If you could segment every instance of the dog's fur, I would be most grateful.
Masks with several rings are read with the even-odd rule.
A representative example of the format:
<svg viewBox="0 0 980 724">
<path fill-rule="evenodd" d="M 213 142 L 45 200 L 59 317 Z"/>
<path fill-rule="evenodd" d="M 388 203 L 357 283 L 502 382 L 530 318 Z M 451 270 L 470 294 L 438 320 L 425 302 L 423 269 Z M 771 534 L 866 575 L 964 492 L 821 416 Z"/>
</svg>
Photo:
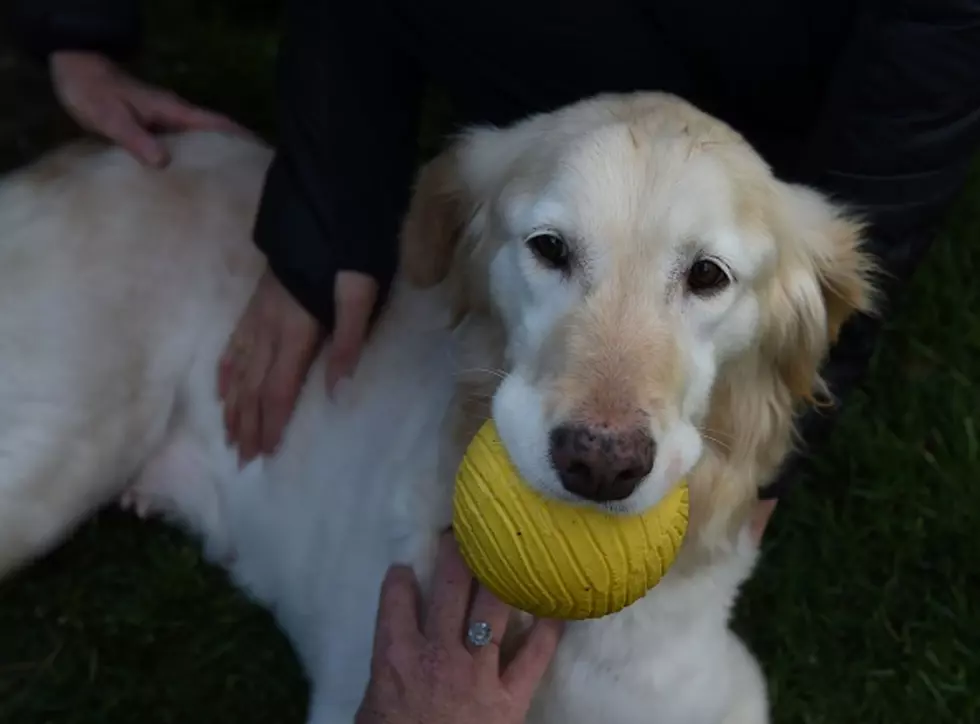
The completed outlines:
<svg viewBox="0 0 980 724">
<path fill-rule="evenodd" d="M 277 456 L 240 468 L 226 443 L 214 384 L 218 356 L 264 265 L 248 236 L 270 150 L 255 142 L 202 133 L 169 139 L 174 162 L 166 171 L 144 170 L 118 150 L 69 146 L 6 178 L 0 194 L 0 577 L 54 547 L 93 510 L 120 495 L 143 511 L 166 514 L 200 536 L 210 557 L 228 567 L 236 582 L 273 610 L 298 651 L 312 683 L 311 722 L 350 723 L 366 681 L 379 582 L 391 561 L 409 562 L 427 581 L 437 534 L 449 523 L 453 474 L 468 438 L 490 414 L 528 483 L 549 495 L 567 498 L 548 456 L 548 431 L 563 421 L 648 426 L 658 446 L 653 470 L 628 499 L 607 506 L 615 512 L 645 510 L 684 475 L 690 483 L 692 520 L 679 560 L 653 592 L 622 613 L 568 627 L 528 720 L 553 724 L 763 724 L 768 718 L 764 680 L 753 657 L 728 628 L 729 610 L 758 553 L 746 526 L 757 488 L 769 480 L 793 443 L 793 411 L 820 396 L 819 364 L 847 316 L 871 308 L 870 264 L 860 250 L 861 227 L 819 194 L 778 180 L 733 130 L 670 95 L 640 94 L 598 97 L 503 129 L 478 128 L 460 136 L 422 171 L 404 225 L 402 271 L 356 374 L 328 400 L 322 359 L 315 364 Z M 559 231 L 571 246 L 570 266 L 562 272 L 541 264 L 524 241 L 539 228 Z M 733 278 L 727 288 L 703 297 L 686 289 L 686 269 L 702 257 L 716 260 Z"/>
</svg>

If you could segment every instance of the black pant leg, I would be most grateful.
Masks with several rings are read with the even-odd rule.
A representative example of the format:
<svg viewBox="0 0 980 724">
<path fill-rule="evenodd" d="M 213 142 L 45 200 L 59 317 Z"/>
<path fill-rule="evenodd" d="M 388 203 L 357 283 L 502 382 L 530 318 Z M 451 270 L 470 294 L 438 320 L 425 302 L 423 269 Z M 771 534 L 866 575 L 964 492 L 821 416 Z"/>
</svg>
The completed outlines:
<svg viewBox="0 0 980 724">
<path fill-rule="evenodd" d="M 800 179 L 848 202 L 869 221 L 868 248 L 880 265 L 881 313 L 886 318 L 905 295 L 910 279 L 929 250 L 952 203 L 964 185 L 976 152 L 980 149 L 980 3 L 943 0 L 914 0 L 908 3 L 867 3 L 859 14 L 847 45 L 843 48 L 810 143 L 799 170 Z M 846 325 L 825 366 L 824 374 L 835 397 L 842 402 L 864 378 L 883 326 L 881 321 L 861 316 Z M 763 494 L 770 498 L 785 491 L 803 461 L 815 452 L 832 428 L 841 406 L 828 410 L 810 411 L 800 420 L 804 441 L 811 452 L 791 458 L 776 483 Z"/>
</svg>

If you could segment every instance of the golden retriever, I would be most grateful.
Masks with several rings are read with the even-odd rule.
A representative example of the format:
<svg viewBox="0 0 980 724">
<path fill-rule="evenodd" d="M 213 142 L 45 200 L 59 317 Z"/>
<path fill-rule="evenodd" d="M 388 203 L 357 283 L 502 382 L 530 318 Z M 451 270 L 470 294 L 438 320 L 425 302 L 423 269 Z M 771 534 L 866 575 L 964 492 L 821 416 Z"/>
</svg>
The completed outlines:
<svg viewBox="0 0 980 724">
<path fill-rule="evenodd" d="M 729 611 L 758 554 L 747 525 L 757 489 L 771 478 L 793 443 L 793 412 L 820 397 L 819 366 L 843 321 L 872 307 L 871 262 L 861 250 L 862 226 L 815 191 L 781 182 L 738 133 L 675 97 L 648 93 L 598 97 L 503 128 L 472 128 L 422 169 L 404 224 L 402 265 L 392 296 L 353 379 L 327 399 L 322 359 L 316 362 L 278 454 L 240 469 L 226 442 L 214 383 L 218 356 L 264 265 L 249 234 L 270 150 L 256 141 L 201 133 L 168 139 L 174 163 L 164 172 L 143 169 L 121 151 L 74 144 L 6 177 L 0 193 L 0 577 L 58 545 L 92 510 L 121 496 L 143 514 L 161 513 L 192 531 L 239 585 L 272 610 L 297 649 L 312 684 L 311 723 L 350 723 L 366 683 L 379 583 L 389 563 L 409 562 L 427 581 L 437 534 L 449 523 L 453 475 L 467 440 L 490 415 L 528 484 L 548 495 L 623 513 L 649 508 L 683 476 L 691 486 L 692 523 L 676 565 L 644 599 L 618 614 L 569 626 L 528 720 L 548 724 L 760 724 L 769 720 L 765 681 L 753 656 L 728 628 Z"/>
</svg>

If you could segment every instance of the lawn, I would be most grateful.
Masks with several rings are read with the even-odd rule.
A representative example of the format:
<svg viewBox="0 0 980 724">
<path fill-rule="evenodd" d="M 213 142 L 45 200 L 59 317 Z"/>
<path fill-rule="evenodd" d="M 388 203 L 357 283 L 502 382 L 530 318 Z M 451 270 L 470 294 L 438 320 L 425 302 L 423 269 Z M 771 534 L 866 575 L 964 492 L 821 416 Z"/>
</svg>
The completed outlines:
<svg viewBox="0 0 980 724">
<path fill-rule="evenodd" d="M 902 306 L 894 312 L 867 384 L 853 396 L 829 447 L 777 514 L 767 539 L 765 556 L 738 609 L 738 625 L 764 662 L 774 699 L 775 721 L 784 724 L 966 724 L 980 720 L 980 440 L 980 167 Z M 109 510 L 49 558 L 0 588 L 0 724 L 300 724 L 307 695 L 297 662 L 268 615 L 239 596 L 219 573 L 202 563 L 192 543 L 160 524 L 143 524 Z M 231 114 L 264 133 L 272 133 L 271 95 L 276 16 L 264 3 L 238 3 L 232 16 L 227 0 L 175 0 L 155 9 L 143 75 Z M 7 99 L 0 123 L 0 166 L 8 168 L 73 131 L 55 110 L 43 74 L 18 63 L 0 40 L 0 97 Z"/>
</svg>

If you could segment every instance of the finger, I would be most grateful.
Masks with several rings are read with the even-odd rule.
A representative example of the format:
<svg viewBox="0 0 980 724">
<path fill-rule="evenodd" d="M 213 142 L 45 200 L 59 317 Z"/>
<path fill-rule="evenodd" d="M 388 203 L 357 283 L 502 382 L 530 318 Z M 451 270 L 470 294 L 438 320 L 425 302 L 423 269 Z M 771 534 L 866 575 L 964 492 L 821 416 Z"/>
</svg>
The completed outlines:
<svg viewBox="0 0 980 724">
<path fill-rule="evenodd" d="M 274 327 L 266 326 L 255 338 L 254 344 L 244 349 L 246 356 L 243 360 L 238 384 L 241 388 L 243 397 L 247 404 L 242 410 L 238 431 L 240 459 L 246 463 L 254 459 L 261 451 L 264 407 L 268 373 L 279 344 L 278 332 Z"/>
<path fill-rule="evenodd" d="M 245 381 L 247 377 L 250 360 L 249 351 L 256 346 L 257 337 L 252 331 L 252 318 L 247 312 L 239 323 L 239 328 L 233 335 L 227 347 L 220 365 L 224 374 L 224 417 L 227 444 L 237 447 L 240 465 L 247 462 L 243 454 L 250 428 L 254 425 L 254 394 L 250 397 Z"/>
<path fill-rule="evenodd" d="M 238 426 L 238 412 L 237 389 L 230 383 L 229 388 L 224 397 L 223 419 L 225 430 L 225 436 L 226 444 L 231 447 L 237 446 Z"/>
<path fill-rule="evenodd" d="M 169 163 L 169 156 L 163 144 L 144 128 L 140 124 L 131 108 L 122 101 L 114 100 L 107 106 L 91 114 L 89 125 L 90 129 L 100 133 L 123 148 L 145 165 L 161 167 Z"/>
<path fill-rule="evenodd" d="M 223 353 L 219 361 L 217 379 L 217 386 L 218 394 L 221 399 L 226 401 L 231 390 L 235 367 L 234 358 L 231 352 L 231 343 Z"/>
<path fill-rule="evenodd" d="M 223 404 L 223 418 L 226 443 L 230 446 L 237 446 L 238 438 L 238 400 L 240 391 L 237 382 L 241 377 L 239 358 L 239 351 L 246 346 L 245 342 L 250 336 L 250 322 L 252 318 L 252 305 L 250 304 L 240 318 L 234 331 L 226 344 L 218 365 L 218 394 Z"/>
<path fill-rule="evenodd" d="M 436 558 L 433 580 L 432 599 L 426 615 L 424 630 L 426 638 L 435 641 L 439 641 L 449 648 L 461 646 L 472 583 L 472 576 L 460 554 L 455 540 L 451 533 L 441 538 Z"/>
<path fill-rule="evenodd" d="M 505 633 L 511 609 L 481 584 L 478 589 L 473 601 L 468 621 L 468 627 L 477 622 L 489 624 L 491 635 L 490 641 L 485 647 L 474 647 L 467 642 L 467 647 L 475 658 L 491 666 L 494 674 L 498 673 L 500 647 L 500 643 Z"/>
<path fill-rule="evenodd" d="M 359 359 L 378 291 L 377 283 L 369 276 L 355 272 L 342 271 L 337 274 L 335 285 L 336 318 L 327 360 L 327 391 L 332 391 L 340 379 L 351 375 Z"/>
<path fill-rule="evenodd" d="M 194 106 L 187 106 L 180 120 L 182 127 L 191 130 L 213 131 L 245 136 L 253 135 L 249 130 L 224 115 Z"/>
<path fill-rule="evenodd" d="M 540 618 L 533 625 L 523 645 L 508 666 L 501 677 L 503 685 L 520 701 L 529 702 L 555 654 L 563 627 L 562 622 Z"/>
<path fill-rule="evenodd" d="M 263 410 L 260 437 L 261 450 L 266 454 L 273 454 L 280 444 L 284 430 L 291 416 L 319 346 L 319 334 L 306 331 L 291 333 L 287 329 L 282 335 L 278 351 L 268 372 L 262 399 Z"/>
<path fill-rule="evenodd" d="M 135 107 L 140 117 L 145 123 L 152 123 L 173 130 L 209 130 L 248 135 L 248 131 L 225 116 L 193 105 L 176 95 L 154 89 L 146 89 L 137 96 Z"/>
<path fill-rule="evenodd" d="M 238 408 L 239 389 L 236 383 L 240 377 L 237 350 L 242 347 L 241 337 L 237 332 L 230 338 L 219 364 L 219 395 L 223 403 L 223 418 L 226 443 L 230 446 L 237 446 L 239 417 Z"/>
<path fill-rule="evenodd" d="M 243 467 L 253 460 L 256 454 L 257 441 L 261 427 L 261 413 L 258 395 L 246 389 L 241 379 L 235 384 L 239 391 L 236 401 L 237 423 L 235 430 L 235 440 L 237 444 L 239 463 L 240 467 Z"/>
<path fill-rule="evenodd" d="M 756 503 L 751 516 L 750 525 L 750 529 L 752 537 L 756 545 L 760 545 L 767 527 L 776 507 L 778 500 L 761 500 Z"/>
<path fill-rule="evenodd" d="M 218 369 L 219 395 L 224 402 L 224 420 L 227 444 L 237 447 L 239 443 L 240 411 L 243 392 L 241 381 L 244 376 L 243 366 L 248 357 L 245 352 L 252 346 L 263 321 L 263 285 L 260 281 L 254 290 L 223 350 Z"/>
<path fill-rule="evenodd" d="M 397 565 L 389 568 L 382 583 L 376 626 L 374 646 L 375 656 L 383 656 L 394 642 L 399 641 L 418 643 L 421 638 L 419 629 L 420 595 L 417 581 L 410 567 Z"/>
</svg>

